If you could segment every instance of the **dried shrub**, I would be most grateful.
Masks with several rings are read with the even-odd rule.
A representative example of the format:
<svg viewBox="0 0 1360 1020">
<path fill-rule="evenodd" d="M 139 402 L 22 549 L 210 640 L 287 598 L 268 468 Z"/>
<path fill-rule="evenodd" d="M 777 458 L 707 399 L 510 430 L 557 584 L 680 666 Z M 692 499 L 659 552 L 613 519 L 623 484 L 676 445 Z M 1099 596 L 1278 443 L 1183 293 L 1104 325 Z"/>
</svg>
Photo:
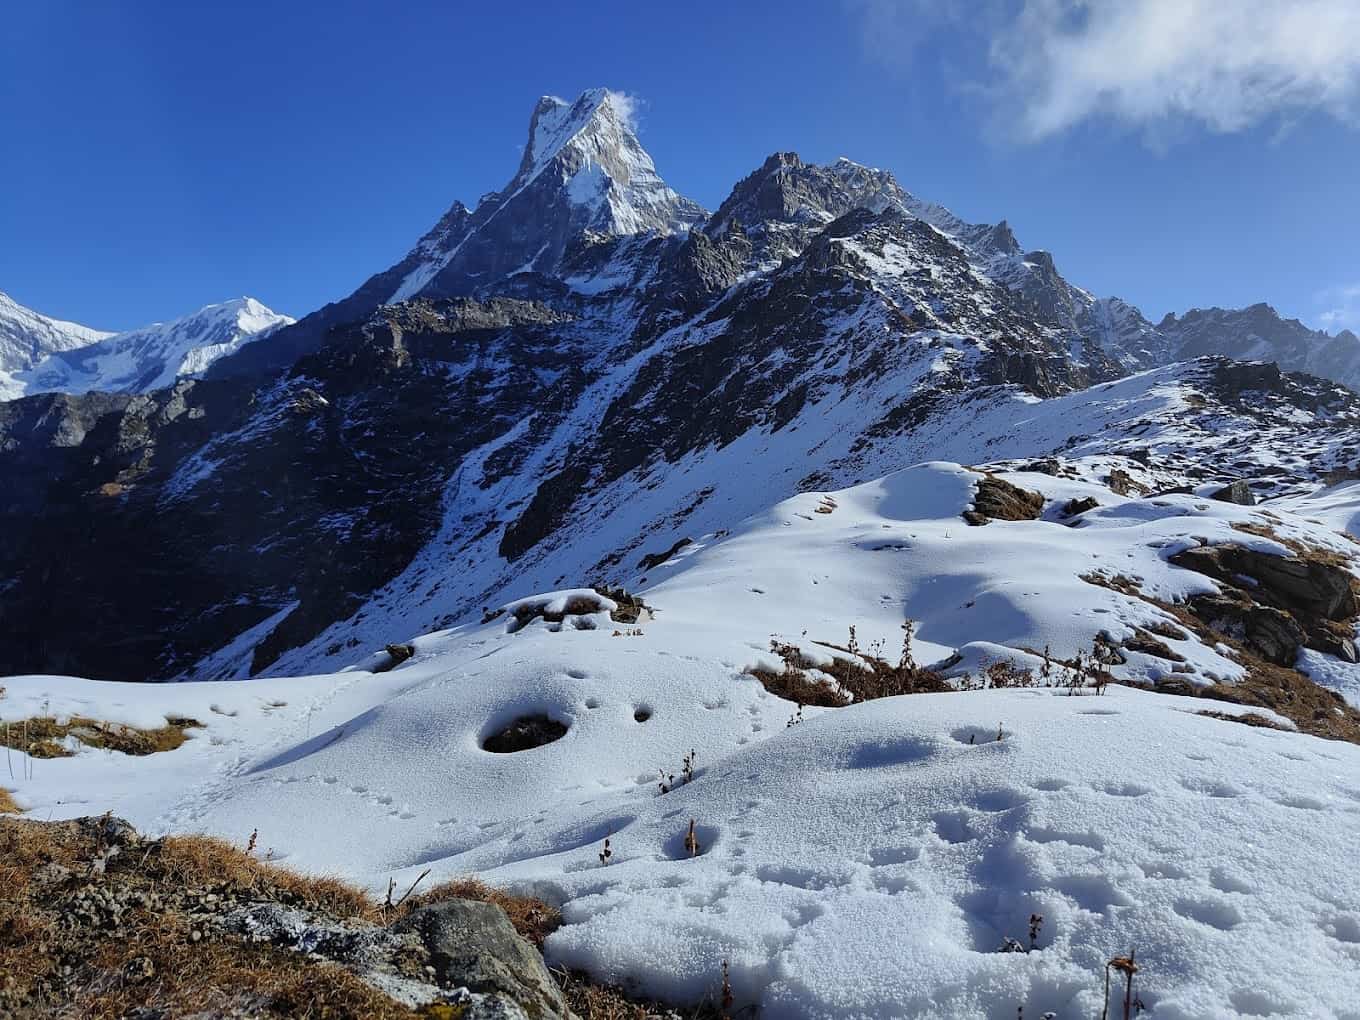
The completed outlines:
<svg viewBox="0 0 1360 1020">
<path fill-rule="evenodd" d="M 850 627 L 848 641 L 844 646 L 818 640 L 813 643 L 843 654 L 824 664 L 815 664 L 795 645 L 777 640 L 771 640 L 771 650 L 783 661 L 784 669 L 780 672 L 758 669 L 749 671 L 773 694 L 801 705 L 821 707 L 843 707 L 848 704 L 915 693 L 950 691 L 954 689 L 941 675 L 916 664 L 912 650 L 915 622 L 907 619 L 902 625 L 903 638 L 900 652 L 896 662 L 886 659 L 884 641 L 874 642 L 867 650 L 859 647 L 855 626 Z M 809 669 L 816 669 L 832 680 L 815 679 L 807 674 Z"/>
</svg>

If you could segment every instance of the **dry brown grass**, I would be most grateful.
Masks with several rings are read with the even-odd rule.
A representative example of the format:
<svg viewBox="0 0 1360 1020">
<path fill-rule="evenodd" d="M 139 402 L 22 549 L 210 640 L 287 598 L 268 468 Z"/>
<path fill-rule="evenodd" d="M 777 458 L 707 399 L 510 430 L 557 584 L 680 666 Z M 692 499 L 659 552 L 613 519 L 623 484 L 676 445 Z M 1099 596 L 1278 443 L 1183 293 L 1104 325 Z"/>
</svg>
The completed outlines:
<svg viewBox="0 0 1360 1020">
<path fill-rule="evenodd" d="M 337 1020 L 393 1020 L 419 1015 L 378 992 L 339 965 L 267 945 L 255 945 L 228 938 L 192 943 L 190 921 L 178 915 L 150 915 L 132 919 L 126 939 L 104 940 L 85 965 L 101 977 L 84 984 L 71 999 L 61 1014 L 93 1020 L 120 1020 L 139 1007 L 151 1005 L 171 1016 L 238 1015 Z"/>
<path fill-rule="evenodd" d="M 383 996 L 337 965 L 229 937 L 192 940 L 195 922 L 183 912 L 136 907 L 124 915 L 116 929 L 63 920 L 63 898 L 86 884 L 154 889 L 185 881 L 220 883 L 252 876 L 252 870 L 240 862 L 240 852 L 219 854 L 220 842 L 182 840 L 165 855 L 154 851 L 163 844 L 149 843 L 146 854 L 128 853 L 108 858 L 106 873 L 97 875 L 90 866 L 104 850 L 98 828 L 70 823 L 45 824 L 0 817 L 0 969 L 0 1015 L 17 1018 L 61 1017 L 115 1020 L 140 1007 L 153 1006 L 171 1016 L 222 1014 L 352 1020 L 409 1017 L 411 1012 Z"/>
<path fill-rule="evenodd" d="M 10 813 L 11 814 L 18 814 L 23 812 L 23 810 L 12 797 L 12 793 L 8 789 L 0 788 L 0 814 Z"/>
<path fill-rule="evenodd" d="M 86 746 L 117 751 L 134 756 L 143 756 L 178 748 L 189 738 L 188 729 L 202 727 L 201 723 L 189 718 L 167 717 L 166 726 L 150 729 L 145 729 L 75 716 L 62 720 L 52 716 L 39 716 L 23 720 L 9 721 L 0 726 L 0 745 L 23 751 L 36 758 L 70 757 L 71 753 L 61 743 L 72 736 Z"/>
<path fill-rule="evenodd" d="M 148 861 L 162 881 L 189 887 L 214 887 L 236 892 L 254 892 L 265 898 L 302 906 L 340 918 L 378 919 L 380 908 L 364 890 L 335 877 L 303 875 L 269 863 L 223 840 L 206 836 L 172 836 L 160 841 Z"/>
<path fill-rule="evenodd" d="M 540 899 L 514 895 L 469 877 L 443 883 L 390 908 L 359 888 L 334 878 L 298 875 L 226 841 L 204 836 L 182 836 L 135 843 L 106 858 L 102 823 L 44 823 L 0 816 L 0 1016 L 22 1020 L 53 1017 L 120 1020 L 144 1006 L 164 1011 L 165 1017 L 229 1015 L 306 1020 L 457 1020 L 462 1007 L 439 1004 L 412 1011 L 378 992 L 336 963 L 223 933 L 192 915 L 205 892 L 242 902 L 277 901 L 329 917 L 388 924 L 419 907 L 454 898 L 472 899 L 501 906 L 521 935 L 537 946 L 562 923 L 559 911 Z M 593 982 L 584 975 L 555 972 L 574 1010 L 585 1020 L 709 1020 L 720 1015 L 705 1005 L 675 1011 Z M 113 929 L 72 919 L 63 912 L 70 895 L 88 886 L 127 890 L 130 886 L 158 897 L 158 907 L 133 906 Z M 90 866 L 103 857 L 103 870 Z"/>
<path fill-rule="evenodd" d="M 1205 717 L 1242 724 L 1252 727 L 1279 730 L 1286 729 L 1274 721 L 1260 714 L 1251 712 L 1240 714 L 1236 714 L 1207 710 L 1202 710 L 1195 714 Z"/>
</svg>

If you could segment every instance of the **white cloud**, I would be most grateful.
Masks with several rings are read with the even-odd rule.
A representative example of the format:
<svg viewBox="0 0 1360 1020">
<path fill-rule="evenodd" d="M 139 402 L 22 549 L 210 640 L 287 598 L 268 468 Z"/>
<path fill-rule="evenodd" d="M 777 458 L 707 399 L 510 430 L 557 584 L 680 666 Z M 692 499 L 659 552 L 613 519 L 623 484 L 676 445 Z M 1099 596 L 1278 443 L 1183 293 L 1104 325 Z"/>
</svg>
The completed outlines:
<svg viewBox="0 0 1360 1020">
<path fill-rule="evenodd" d="M 876 56 L 898 59 L 933 32 L 980 36 L 989 57 L 984 86 L 1002 120 L 1023 140 L 1039 140 L 1093 118 L 1112 118 L 1127 125 L 1154 130 L 1191 120 L 1219 132 L 1237 131 L 1267 119 L 1316 109 L 1349 121 L 1360 107 L 1360 0 L 1022 0 L 1005 6 L 983 2 L 964 20 L 957 5 L 938 0 L 852 0 L 864 23 L 867 44 Z"/>
<path fill-rule="evenodd" d="M 1348 285 L 1330 288 L 1318 294 L 1318 304 L 1324 309 L 1316 316 L 1321 328 L 1328 332 L 1337 332 L 1343 329 L 1360 330 L 1360 282 Z"/>
<path fill-rule="evenodd" d="M 614 90 L 607 90 L 611 103 L 625 126 L 630 130 L 636 132 L 639 128 L 639 119 L 645 102 L 640 97 L 627 93 Z"/>
</svg>

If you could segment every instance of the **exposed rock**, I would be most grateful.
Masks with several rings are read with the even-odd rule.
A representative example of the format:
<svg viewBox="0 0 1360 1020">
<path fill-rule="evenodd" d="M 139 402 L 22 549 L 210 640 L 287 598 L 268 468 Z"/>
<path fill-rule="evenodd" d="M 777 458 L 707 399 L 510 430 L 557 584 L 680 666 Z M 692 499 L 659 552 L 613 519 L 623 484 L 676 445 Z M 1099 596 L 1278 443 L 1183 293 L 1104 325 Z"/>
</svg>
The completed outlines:
<svg viewBox="0 0 1360 1020">
<path fill-rule="evenodd" d="M 615 603 L 616 607 L 610 614 L 612 622 L 630 624 L 637 623 L 644 615 L 650 613 L 650 608 L 641 597 L 633 595 L 621 587 L 611 588 L 606 585 L 595 585 L 594 590 L 605 598 Z"/>
<path fill-rule="evenodd" d="M 1240 586 L 1239 577 L 1246 576 L 1255 581 L 1250 593 L 1256 601 L 1309 616 L 1338 621 L 1352 619 L 1360 609 L 1353 586 L 1354 580 L 1347 570 L 1319 559 L 1296 556 L 1280 556 L 1257 551 L 1234 543 L 1191 548 L 1171 558 L 1172 563 L 1212 577 L 1228 585 Z"/>
<path fill-rule="evenodd" d="M 377 671 L 383 671 L 394 668 L 413 657 L 415 650 L 413 645 L 408 643 L 393 643 L 385 646 L 385 651 L 389 659 L 389 663 Z"/>
<path fill-rule="evenodd" d="M 1122 469 L 1115 468 L 1109 472 L 1106 481 L 1107 486 L 1117 495 L 1126 496 L 1134 495 L 1144 490 L 1142 486 L 1135 482 L 1129 474 Z"/>
<path fill-rule="evenodd" d="M 1129 651 L 1138 652 L 1174 662 L 1185 662 L 1185 657 L 1171 649 L 1166 643 L 1145 630 L 1137 629 L 1134 637 L 1124 641 L 1123 648 Z"/>
<path fill-rule="evenodd" d="M 1189 606 L 1192 612 L 1215 630 L 1239 641 L 1266 661 L 1283 666 L 1292 666 L 1308 636 L 1291 614 L 1275 608 L 1256 604 L 1247 599 L 1235 598 L 1225 595 L 1201 595 L 1190 599 Z"/>
<path fill-rule="evenodd" d="M 1256 502 L 1248 484 L 1245 480 L 1237 479 L 1229 485 L 1211 494 L 1211 498 L 1220 501 L 1247 506 L 1253 506 Z"/>
<path fill-rule="evenodd" d="M 639 567 L 644 571 L 649 571 L 670 559 L 681 549 L 693 543 L 689 537 L 682 537 L 665 552 L 645 554 L 639 562 Z"/>
<path fill-rule="evenodd" d="M 1360 653 L 1349 624 L 1342 624 L 1331 621 L 1320 621 L 1310 627 L 1308 646 L 1351 663 L 1360 662 Z"/>
<path fill-rule="evenodd" d="M 443 987 L 464 987 L 475 993 L 503 995 L 515 1002 L 527 1015 L 548 1020 L 571 1017 L 568 1006 L 537 951 L 516 933 L 505 913 L 494 905 L 464 900 L 453 900 L 418 909 L 395 926 L 394 931 L 418 933 L 427 950 L 438 981 Z"/>
<path fill-rule="evenodd" d="M 1044 497 L 1039 493 L 1023 489 L 993 475 L 984 475 L 978 482 L 972 509 L 964 512 L 962 516 L 971 525 L 979 526 L 987 524 L 991 520 L 1021 521 L 1037 519 L 1044 509 Z"/>
<path fill-rule="evenodd" d="M 1070 500 L 1063 506 L 1062 511 L 1065 516 L 1071 517 L 1076 516 L 1096 508 L 1100 505 L 1094 498 L 1089 496 L 1081 498 L 1074 498 Z"/>
</svg>

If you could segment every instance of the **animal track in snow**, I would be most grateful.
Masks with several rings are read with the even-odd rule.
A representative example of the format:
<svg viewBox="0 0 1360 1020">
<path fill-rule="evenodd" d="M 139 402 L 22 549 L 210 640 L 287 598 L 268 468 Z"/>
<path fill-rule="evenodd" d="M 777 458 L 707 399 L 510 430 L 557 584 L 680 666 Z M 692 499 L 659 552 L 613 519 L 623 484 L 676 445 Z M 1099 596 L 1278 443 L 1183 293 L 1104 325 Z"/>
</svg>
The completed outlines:
<svg viewBox="0 0 1360 1020">
<path fill-rule="evenodd" d="M 1302 810 L 1319 811 L 1326 810 L 1328 805 L 1323 801 L 1317 798 L 1305 795 L 1287 795 L 1276 799 L 1276 802 L 1284 806 Z"/>
<path fill-rule="evenodd" d="M 920 846 L 905 846 L 874 849 L 869 850 L 869 859 L 872 867 L 883 867 L 912 862 L 920 859 L 921 851 Z"/>
<path fill-rule="evenodd" d="M 964 843 L 977 839 L 980 835 L 971 819 L 964 811 L 947 811 L 934 814 L 933 821 L 936 833 L 943 841 L 954 844 Z"/>
<path fill-rule="evenodd" d="M 1231 799 L 1246 796 L 1247 790 L 1226 781 L 1206 779 L 1198 777 L 1186 777 L 1179 780 L 1182 787 L 1191 792 L 1218 799 Z"/>
<path fill-rule="evenodd" d="M 1193 899 L 1187 898 L 1176 901 L 1173 906 L 1175 912 L 1186 918 L 1223 930 L 1229 930 L 1243 923 L 1244 919 L 1237 906 L 1227 900 L 1207 899 Z"/>
<path fill-rule="evenodd" d="M 1000 813 L 1023 806 L 1029 802 L 1029 797 L 1017 790 L 1005 788 L 982 792 L 975 795 L 971 798 L 971 805 L 977 810 L 988 813 Z"/>
<path fill-rule="evenodd" d="M 1098 851 L 1105 850 L 1105 839 L 1096 833 L 1059 830 L 1040 826 L 1026 828 L 1023 832 L 1024 837 L 1035 843 L 1066 843 Z"/>
</svg>

